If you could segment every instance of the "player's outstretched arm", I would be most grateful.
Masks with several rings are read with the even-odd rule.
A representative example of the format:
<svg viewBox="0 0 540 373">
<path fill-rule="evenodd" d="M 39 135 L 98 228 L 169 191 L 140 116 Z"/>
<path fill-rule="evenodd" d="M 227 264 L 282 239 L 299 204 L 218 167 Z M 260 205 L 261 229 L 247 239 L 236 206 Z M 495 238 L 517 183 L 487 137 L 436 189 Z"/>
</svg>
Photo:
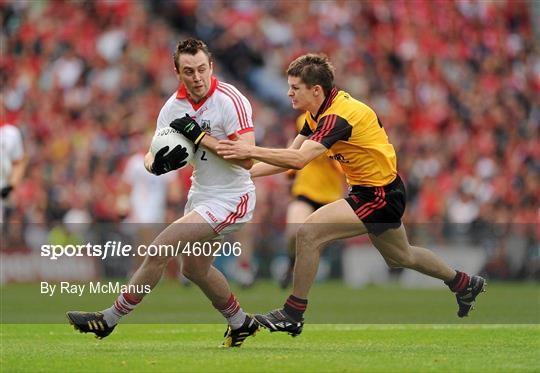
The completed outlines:
<svg viewBox="0 0 540 373">
<path fill-rule="evenodd" d="M 284 172 L 288 170 L 287 168 L 278 167 L 273 165 L 262 162 L 259 162 L 254 164 L 252 168 L 250 170 L 250 174 L 252 178 L 267 176 L 276 174 Z"/>
<path fill-rule="evenodd" d="M 327 150 L 322 144 L 311 140 L 304 141 L 300 149 L 272 149 L 259 147 L 246 144 L 242 142 L 235 142 L 227 140 L 222 140 L 217 147 L 218 154 L 225 159 L 241 159 L 252 158 L 278 167 L 296 169 L 301 169 L 313 159 Z"/>
<path fill-rule="evenodd" d="M 276 166 L 262 162 L 254 164 L 250 171 L 252 178 L 272 175 L 284 172 L 289 170 L 289 168 L 285 168 Z M 308 138 L 302 135 L 297 135 L 291 144 L 288 149 L 300 149 L 303 142 Z"/>
</svg>

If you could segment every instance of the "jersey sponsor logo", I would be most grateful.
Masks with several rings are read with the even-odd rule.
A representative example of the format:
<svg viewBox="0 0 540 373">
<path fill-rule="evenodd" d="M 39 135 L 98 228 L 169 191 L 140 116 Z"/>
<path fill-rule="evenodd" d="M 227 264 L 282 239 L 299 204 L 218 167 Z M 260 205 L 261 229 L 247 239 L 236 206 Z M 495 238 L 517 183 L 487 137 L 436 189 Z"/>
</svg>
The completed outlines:
<svg viewBox="0 0 540 373">
<path fill-rule="evenodd" d="M 218 220 L 210 211 L 206 211 L 206 213 L 215 224 L 216 222 L 217 224 Z"/>
<path fill-rule="evenodd" d="M 202 117 L 203 113 L 209 109 L 207 108 L 209 107 L 205 106 L 200 109 L 199 110 L 197 114 L 197 115 Z"/>
<path fill-rule="evenodd" d="M 334 155 L 329 157 L 330 158 L 337 161 L 341 163 L 345 163 L 346 164 L 351 162 L 345 158 L 341 153 L 338 153 Z"/>
<path fill-rule="evenodd" d="M 206 106 L 204 106 L 198 110 L 195 114 L 191 115 L 190 114 L 191 118 L 196 119 L 198 117 L 202 117 L 202 116 L 208 109 L 208 107 Z"/>
</svg>

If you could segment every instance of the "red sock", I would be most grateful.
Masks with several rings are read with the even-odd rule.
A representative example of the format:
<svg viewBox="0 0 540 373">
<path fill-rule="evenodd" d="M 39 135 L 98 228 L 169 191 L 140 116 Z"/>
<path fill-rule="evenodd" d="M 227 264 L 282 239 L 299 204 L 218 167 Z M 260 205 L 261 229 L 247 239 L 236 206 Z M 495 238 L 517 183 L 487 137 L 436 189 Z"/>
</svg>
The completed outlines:
<svg viewBox="0 0 540 373">
<path fill-rule="evenodd" d="M 452 292 L 458 293 L 464 291 L 467 287 L 469 283 L 469 275 L 463 272 L 457 271 L 456 270 L 456 274 L 453 280 L 444 283 L 450 288 Z"/>
<path fill-rule="evenodd" d="M 121 315 L 125 315 L 132 311 L 138 304 L 143 299 L 137 299 L 132 294 L 124 293 L 119 295 L 114 304 L 114 308 L 117 312 L 117 313 Z"/>
</svg>

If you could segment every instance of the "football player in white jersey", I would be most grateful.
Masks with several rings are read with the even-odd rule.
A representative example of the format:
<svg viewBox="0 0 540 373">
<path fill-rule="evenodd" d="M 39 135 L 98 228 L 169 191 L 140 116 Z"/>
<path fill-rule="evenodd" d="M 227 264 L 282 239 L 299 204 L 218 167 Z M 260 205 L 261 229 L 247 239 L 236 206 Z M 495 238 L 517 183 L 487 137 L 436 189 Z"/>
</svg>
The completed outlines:
<svg viewBox="0 0 540 373">
<path fill-rule="evenodd" d="M 4 122 L 0 122 L 0 223 L 3 223 L 4 207 L 4 203 L 12 191 L 20 182 L 24 174 L 26 166 L 26 158 L 24 154 L 24 150 L 21 132 L 16 126 Z"/>
<path fill-rule="evenodd" d="M 213 62 L 207 47 L 201 40 L 188 39 L 178 44 L 174 56 L 175 70 L 180 82 L 180 88 L 167 101 L 159 113 L 156 131 L 169 126 L 178 130 L 194 143 L 196 150 L 192 163 L 194 170 L 184 216 L 169 226 L 154 239 L 152 245 L 172 245 L 176 247 L 178 242 L 213 242 L 223 234 L 234 231 L 251 219 L 255 205 L 255 188 L 250 176 L 251 160 L 226 161 L 217 155 L 215 148 L 219 140 L 232 139 L 254 145 L 254 139 L 251 107 L 249 102 L 234 86 L 219 81 L 213 75 Z M 227 320 L 228 326 L 223 347 L 239 347 L 247 337 L 258 331 L 258 323 L 243 311 L 224 276 L 212 265 L 213 256 L 197 255 L 182 254 L 182 274 L 199 286 L 215 307 Z M 164 256 L 147 256 L 129 282 L 138 291 L 120 294 L 112 306 L 100 312 L 67 312 L 68 320 L 80 331 L 94 333 L 100 339 L 111 333 L 122 316 L 133 310 L 146 294 L 142 289 L 152 288 L 158 283 L 171 256 Z M 178 146 L 171 150 L 166 148 L 159 151 L 154 158 L 149 151 L 146 155 L 144 161 L 146 169 L 156 175 L 160 175 L 185 165 L 187 154 L 185 147 Z"/>
</svg>

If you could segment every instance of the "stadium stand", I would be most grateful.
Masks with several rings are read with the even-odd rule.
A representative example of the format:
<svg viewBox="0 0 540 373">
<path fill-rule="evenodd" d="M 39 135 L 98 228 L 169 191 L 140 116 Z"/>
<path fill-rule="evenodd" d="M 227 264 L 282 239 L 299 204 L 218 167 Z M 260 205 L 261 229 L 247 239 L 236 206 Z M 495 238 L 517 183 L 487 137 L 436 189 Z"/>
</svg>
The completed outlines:
<svg viewBox="0 0 540 373">
<path fill-rule="evenodd" d="M 485 269 L 502 278 L 539 274 L 538 227 L 540 220 L 540 56 L 531 18 L 531 3 L 519 0 L 490 2 L 454 1 L 353 1 L 319 2 L 297 1 L 255 2 L 140 1 L 90 2 L 1 2 L 3 47 L 0 71 L 2 102 L 2 121 L 16 124 L 23 132 L 30 161 L 24 182 L 12 193 L 4 233 L 16 241 L 16 233 L 6 228 L 11 222 L 28 226 L 27 241 L 36 235 L 45 235 L 63 220 L 74 218 L 89 222 L 120 222 L 126 216 L 120 178 L 126 161 L 136 150 L 135 136 L 154 129 L 156 115 L 165 99 L 178 87 L 171 62 L 175 42 L 189 34 L 204 39 L 215 52 L 218 73 L 251 93 L 257 142 L 266 146 L 283 146 L 294 134 L 294 114 L 286 96 L 285 68 L 293 57 L 312 51 L 328 53 L 338 69 L 338 86 L 374 106 L 398 152 L 398 170 L 407 183 L 409 203 L 405 219 L 416 236 L 434 240 L 465 237 L 484 246 L 491 257 Z M 261 194 L 257 208 L 258 220 L 282 229 L 287 202 L 288 184 L 278 175 L 256 181 Z M 517 266 L 513 265 L 506 241 L 517 237 L 524 241 L 525 253 Z M 184 208 L 170 200 L 167 214 L 169 221 Z M 189 172 L 179 175 L 179 182 L 186 185 Z M 46 223 L 47 229 L 40 230 L 28 223 Z M 501 240 L 489 240 L 494 230 Z"/>
</svg>

